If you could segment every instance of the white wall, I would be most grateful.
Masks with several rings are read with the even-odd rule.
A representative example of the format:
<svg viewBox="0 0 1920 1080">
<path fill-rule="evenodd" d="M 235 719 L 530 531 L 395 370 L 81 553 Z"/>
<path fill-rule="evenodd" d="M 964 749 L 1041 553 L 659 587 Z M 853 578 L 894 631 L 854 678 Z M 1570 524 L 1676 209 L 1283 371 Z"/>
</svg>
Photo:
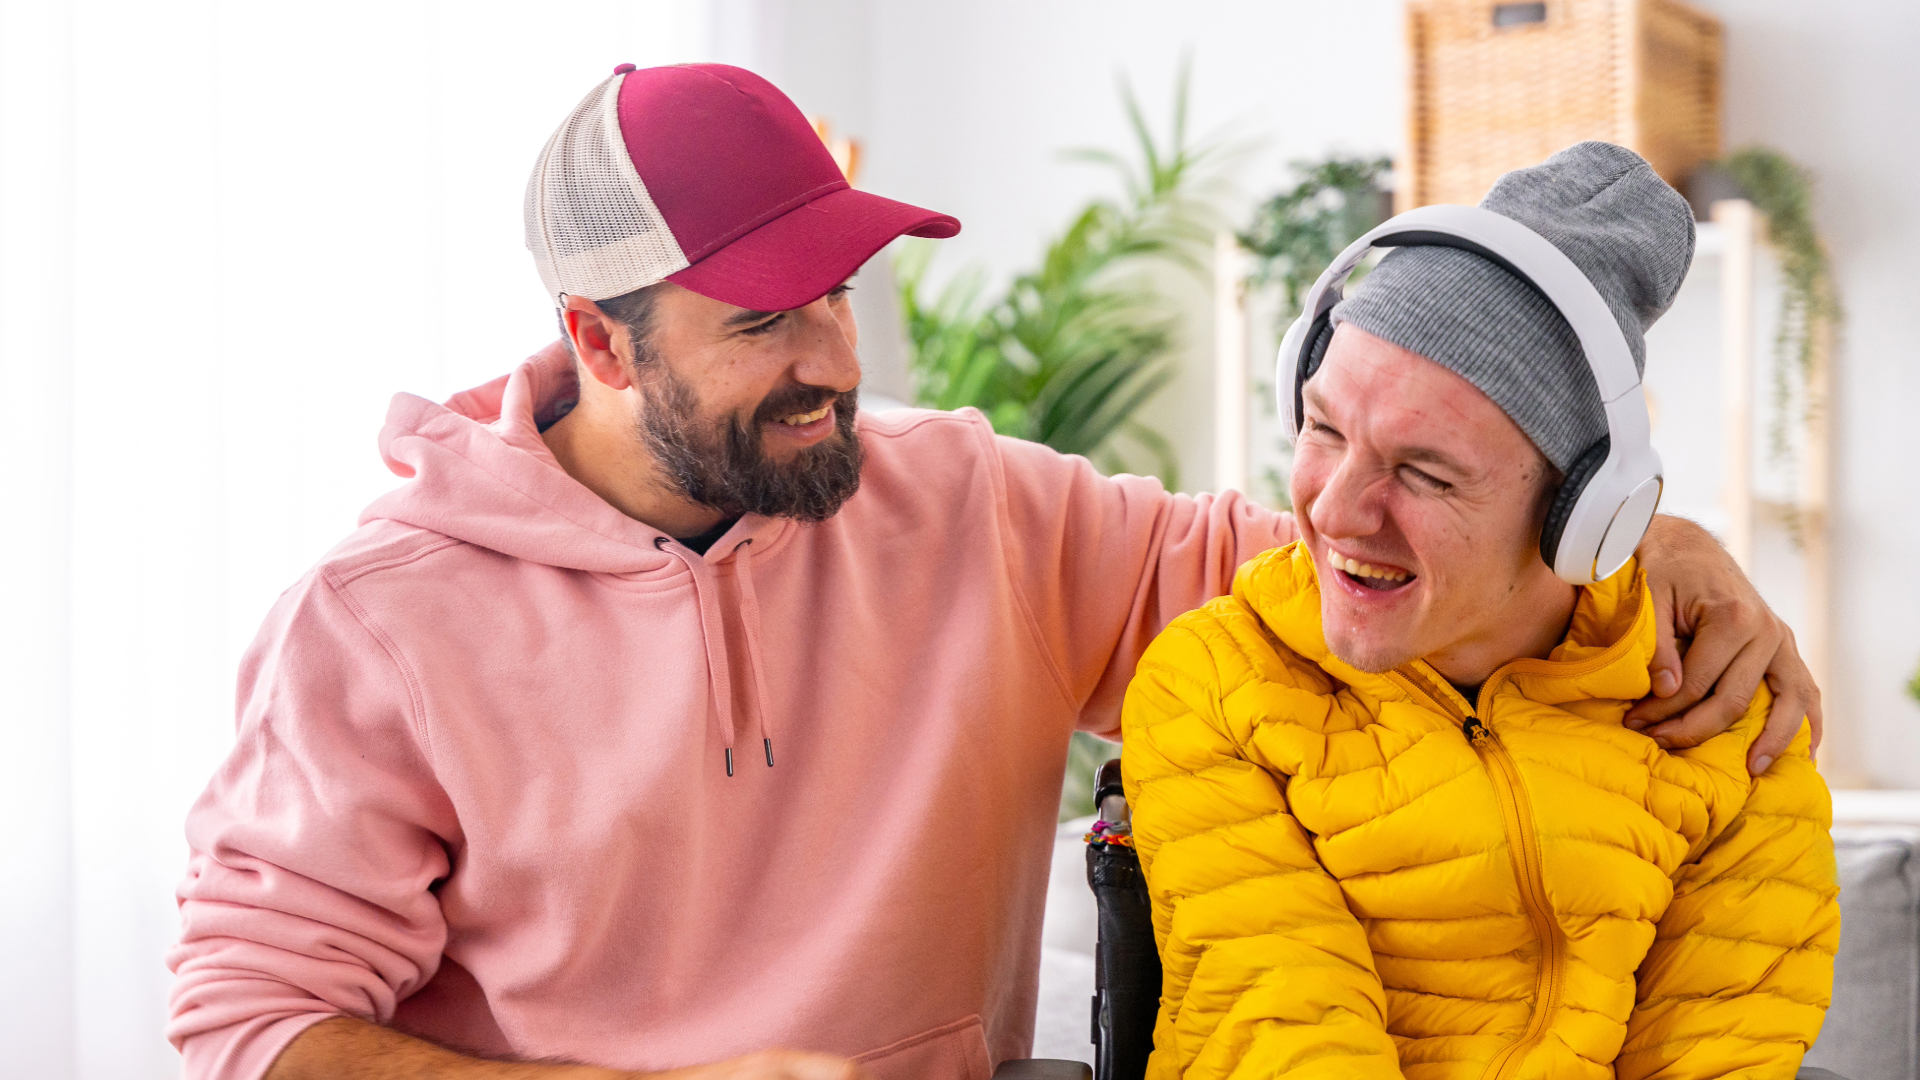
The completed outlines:
<svg viewBox="0 0 1920 1080">
<path fill-rule="evenodd" d="M 162 953 L 178 932 L 171 893 L 185 866 L 184 814 L 230 743 L 236 659 L 275 596 L 353 527 L 360 508 L 396 480 L 381 466 L 374 440 L 394 391 L 442 397 L 500 374 L 553 337 L 553 320 L 520 238 L 520 197 L 528 168 L 555 125 L 612 67 L 737 54 L 753 13 L 732 2 L 580 0 L 564 13 L 591 32 L 561 37 L 553 5 L 346 1 L 321 8 L 224 0 L 0 0 L 0 387 L 6 516 L 0 589 L 0 860 L 10 880 L 0 902 L 0 1075 L 137 1080 L 177 1075 L 179 1059 L 161 1037 L 169 979 Z"/>
<path fill-rule="evenodd" d="M 806 9 L 808 36 L 757 58 L 808 109 L 848 118 L 843 125 L 868 142 L 869 188 L 956 214 L 966 226 L 935 267 L 975 263 L 1002 275 L 1031 264 L 1042 244 L 1105 179 L 1095 169 L 1058 160 L 1065 146 L 1127 146 L 1113 87 L 1117 72 L 1128 71 L 1155 118 L 1163 115 L 1177 56 L 1190 49 L 1195 61 L 1195 131 L 1232 123 L 1269 141 L 1268 152 L 1242 173 L 1246 195 L 1265 196 L 1280 185 L 1280 163 L 1337 149 L 1399 152 L 1404 142 L 1404 41 L 1398 0 L 1219 0 L 1168 6 L 1139 0 L 1003 0 L 908 4 L 840 0 L 828 5 L 761 0 L 791 27 Z M 1904 0 L 1821 6 L 1788 0 L 1702 0 L 1727 23 L 1726 132 L 1729 149 L 1758 140 L 1812 165 L 1820 179 L 1816 213 L 1832 250 L 1850 317 L 1837 369 L 1836 650 L 1828 699 L 1833 724 L 1825 757 L 1833 775 L 1883 786 L 1920 787 L 1920 710 L 1901 690 L 1920 658 L 1920 578 L 1902 569 L 1920 561 L 1920 423 L 1920 306 L 1911 299 L 1920 283 L 1920 204 L 1908 190 L 1920 172 L 1920 69 L 1910 56 L 1920 43 L 1920 8 Z M 1186 372 L 1147 417 L 1174 438 L 1183 455 L 1186 486 L 1201 489 L 1211 480 L 1209 322 L 1191 319 Z M 1791 583 L 1762 582 L 1791 607 Z"/>
<path fill-rule="evenodd" d="M 74 1057 L 72 778 L 68 717 L 71 428 L 68 311 L 72 217 L 72 146 L 66 11 L 8 0 L 0 5 L 0 400 L 9 404 L 0 427 L 0 506 L 0 689 L 0 863 L 13 882 L 0 895 L 0 1052 L 21 1076 L 71 1077 Z"/>
<path fill-rule="evenodd" d="M 933 277 L 976 264 L 998 280 L 1033 265 L 1042 249 L 1092 194 L 1118 191 L 1109 174 L 1097 166 L 1065 162 L 1061 151 L 1085 145 L 1132 151 L 1116 85 L 1128 75 L 1157 133 L 1164 139 L 1182 49 L 1194 56 L 1192 133 L 1225 133 L 1257 143 L 1237 204 L 1271 193 L 1284 162 L 1340 148 L 1359 152 L 1394 152 L 1402 142 L 1402 41 L 1398 0 L 1351 0 L 1340 4 L 1211 0 L 1169 6 L 1138 0 L 983 0 L 967 3 L 887 3 L 876 0 L 760 0 L 766 20 L 788 27 L 786 38 L 766 45 L 755 61 L 807 111 L 825 115 L 866 142 L 865 188 L 958 215 L 964 232 L 940 245 Z M 1176 381 L 1144 417 L 1173 440 L 1183 460 L 1183 485 L 1198 490 L 1211 484 L 1210 383 L 1192 376 Z M 1183 351 L 1190 371 L 1206 371 L 1212 324 L 1191 319 Z M 1198 279 L 1176 285 L 1186 302 L 1205 311 L 1204 285 Z M 1332 61 L 1336 49 L 1347 49 L 1351 67 Z"/>
<path fill-rule="evenodd" d="M 1914 421 L 1920 402 L 1920 267 L 1920 204 L 1912 190 L 1920 169 L 1920 68 L 1912 59 L 1920 41 L 1920 6 L 1898 0 L 1853 4 L 1809 4 L 1788 0 L 1712 0 L 1703 4 L 1727 23 L 1726 132 L 1729 148 L 1755 141 L 1773 145 L 1814 168 L 1818 181 L 1816 208 L 1849 314 L 1836 364 L 1837 391 L 1832 415 L 1837 460 L 1834 515 L 1836 652 L 1828 693 L 1835 719 L 1829 754 L 1835 766 L 1883 786 L 1920 787 L 1920 710 L 1901 688 L 1920 660 L 1920 578 L 1903 570 L 1920 559 L 1920 425 Z"/>
</svg>

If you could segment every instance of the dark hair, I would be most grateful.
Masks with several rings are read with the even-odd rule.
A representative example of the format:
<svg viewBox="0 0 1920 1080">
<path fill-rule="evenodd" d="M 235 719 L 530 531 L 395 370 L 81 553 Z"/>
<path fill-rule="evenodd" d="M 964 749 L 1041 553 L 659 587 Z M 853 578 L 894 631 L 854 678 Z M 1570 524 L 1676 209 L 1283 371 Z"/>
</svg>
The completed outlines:
<svg viewBox="0 0 1920 1080">
<path fill-rule="evenodd" d="M 655 328 L 654 317 L 663 281 L 637 290 L 596 302 L 602 312 L 627 328 L 634 347 L 636 365 L 646 362 L 652 355 L 650 339 Z M 577 362 L 578 357 L 565 325 L 564 308 L 556 312 L 562 336 Z"/>
</svg>

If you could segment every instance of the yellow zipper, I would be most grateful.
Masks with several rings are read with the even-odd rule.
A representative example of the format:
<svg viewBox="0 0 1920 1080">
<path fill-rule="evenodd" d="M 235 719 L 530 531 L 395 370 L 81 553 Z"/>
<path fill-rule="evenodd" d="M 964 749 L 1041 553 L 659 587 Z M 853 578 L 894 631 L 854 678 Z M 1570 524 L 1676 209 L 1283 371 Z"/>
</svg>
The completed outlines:
<svg viewBox="0 0 1920 1080">
<path fill-rule="evenodd" d="M 1475 715 L 1463 714 L 1446 691 L 1430 684 L 1417 669 L 1402 669 L 1399 674 L 1455 720 L 1489 773 L 1499 797 L 1523 903 L 1544 950 L 1537 979 L 1534 1009 L 1525 1033 L 1495 1056 L 1484 1075 L 1489 1080 L 1506 1080 L 1514 1074 L 1530 1052 L 1545 1036 L 1552 1017 L 1559 1007 L 1565 981 L 1566 941 L 1546 897 L 1542 860 L 1528 797 L 1517 769 L 1499 737 Z M 1523 661 L 1498 669 L 1482 687 L 1475 712 L 1484 715 L 1494 692 L 1507 675 L 1527 662 Z"/>
</svg>

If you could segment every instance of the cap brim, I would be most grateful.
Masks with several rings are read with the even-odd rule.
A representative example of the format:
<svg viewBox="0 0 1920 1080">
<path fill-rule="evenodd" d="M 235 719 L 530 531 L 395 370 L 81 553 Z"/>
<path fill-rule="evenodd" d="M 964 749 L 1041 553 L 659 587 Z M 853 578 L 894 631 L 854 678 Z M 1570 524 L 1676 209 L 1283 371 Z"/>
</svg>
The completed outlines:
<svg viewBox="0 0 1920 1080">
<path fill-rule="evenodd" d="M 785 311 L 808 305 L 848 279 L 878 251 L 900 235 L 947 238 L 961 231 L 956 218 L 847 187 L 815 199 L 752 231 L 666 279 L 705 296 L 754 311 Z"/>
</svg>

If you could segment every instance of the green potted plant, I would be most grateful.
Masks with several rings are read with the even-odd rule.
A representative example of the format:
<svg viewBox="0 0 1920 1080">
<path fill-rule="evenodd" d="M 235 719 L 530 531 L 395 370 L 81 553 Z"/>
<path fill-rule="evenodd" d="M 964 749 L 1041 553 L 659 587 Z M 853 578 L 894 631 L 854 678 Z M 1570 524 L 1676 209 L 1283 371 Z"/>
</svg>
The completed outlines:
<svg viewBox="0 0 1920 1080">
<path fill-rule="evenodd" d="M 1145 452 L 1152 465 L 1139 471 L 1157 475 L 1170 487 L 1178 487 L 1177 461 L 1165 437 L 1138 421 L 1137 414 L 1173 377 L 1177 318 L 1145 273 L 1158 263 L 1199 268 L 1219 213 L 1212 189 L 1228 148 L 1216 142 L 1188 142 L 1188 75 L 1184 67 L 1178 80 L 1169 137 L 1164 144 L 1154 135 L 1130 87 L 1122 82 L 1122 103 L 1136 141 L 1132 158 L 1104 150 L 1071 151 L 1071 158 L 1110 166 L 1122 180 L 1122 198 L 1090 200 L 1042 254 L 1038 267 L 1017 275 L 1004 292 L 983 303 L 979 271 L 963 272 L 932 298 L 925 279 L 932 245 L 910 246 L 901 259 L 900 288 L 918 404 L 935 408 L 978 407 L 1000 433 L 1038 441 L 1064 452 L 1086 455 L 1108 472 L 1129 468 L 1130 452 Z"/>
<path fill-rule="evenodd" d="M 1131 156 L 1104 150 L 1071 151 L 1070 158 L 1110 167 L 1121 179 L 1121 196 L 1090 200 L 1045 249 L 1037 267 L 1017 275 L 1002 293 L 983 301 L 983 276 L 976 270 L 964 272 L 931 297 L 926 277 L 933 245 L 911 245 L 900 259 L 900 297 L 910 343 L 917 404 L 933 408 L 976 407 L 999 433 L 1044 443 L 1059 451 L 1085 455 L 1106 472 L 1133 471 L 1156 475 L 1171 489 L 1179 486 L 1178 462 L 1169 441 L 1137 418 L 1138 411 L 1174 378 L 1178 319 L 1168 299 L 1154 284 L 1151 271 L 1171 265 L 1202 273 L 1213 232 L 1223 219 L 1216 202 L 1220 173 L 1237 148 L 1212 140 L 1190 143 L 1187 132 L 1189 72 L 1184 64 L 1178 77 L 1168 138 L 1163 142 L 1152 131 L 1128 83 L 1121 82 L 1122 103 L 1134 140 Z M 1092 813 L 1092 778 L 1098 766 L 1118 754 L 1116 745 L 1079 733 L 1071 744 L 1061 803 L 1062 821 Z"/>
</svg>

